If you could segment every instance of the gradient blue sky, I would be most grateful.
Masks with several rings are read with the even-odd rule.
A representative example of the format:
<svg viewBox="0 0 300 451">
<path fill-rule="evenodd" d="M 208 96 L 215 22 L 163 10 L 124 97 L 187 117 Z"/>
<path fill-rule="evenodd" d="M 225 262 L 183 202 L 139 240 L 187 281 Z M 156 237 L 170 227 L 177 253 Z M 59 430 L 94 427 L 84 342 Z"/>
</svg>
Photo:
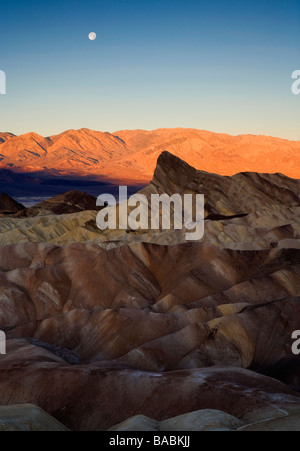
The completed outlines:
<svg viewBox="0 0 300 451">
<path fill-rule="evenodd" d="M 97 130 L 112 131 L 123 129 L 153 129 L 163 127 L 188 127 L 235 134 L 245 133 L 264 134 L 300 140 L 300 97 L 291 94 L 292 72 L 300 69 L 300 0 L 263 0 L 257 1 L 215 0 L 135 0 L 53 1 L 1 1 L 0 53 L 0 69 L 5 71 L 7 76 L 7 94 L 0 96 L 0 131 L 10 131 L 18 134 L 34 131 L 45 136 L 59 133 L 67 129 L 85 127 Z M 87 39 L 90 31 L 97 32 L 97 40 L 92 42 Z"/>
</svg>

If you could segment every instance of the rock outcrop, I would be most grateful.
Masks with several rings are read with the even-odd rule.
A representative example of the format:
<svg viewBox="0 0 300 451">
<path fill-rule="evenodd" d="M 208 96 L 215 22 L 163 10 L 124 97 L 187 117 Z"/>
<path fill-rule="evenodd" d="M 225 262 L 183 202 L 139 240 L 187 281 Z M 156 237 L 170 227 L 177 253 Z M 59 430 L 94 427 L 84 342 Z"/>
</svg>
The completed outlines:
<svg viewBox="0 0 300 451">
<path fill-rule="evenodd" d="M 163 152 L 159 157 L 152 181 L 142 192 L 146 194 L 166 193 L 170 195 L 174 193 L 194 193 L 203 194 L 206 200 L 205 204 L 206 214 L 208 218 L 219 220 L 226 217 L 230 218 L 234 216 L 247 215 L 267 209 L 267 213 L 276 210 L 280 213 L 287 206 L 293 208 L 300 206 L 300 180 L 291 179 L 281 174 L 240 173 L 230 177 L 224 177 L 216 174 L 203 172 L 195 169 L 179 158 L 167 152 Z"/>
<path fill-rule="evenodd" d="M 62 432 L 68 430 L 64 426 L 37 406 L 26 404 L 21 405 L 5 406 L 0 407 L 0 431 L 13 432 Z"/>
<path fill-rule="evenodd" d="M 37 204 L 33 207 L 26 208 L 26 209 L 18 213 L 15 217 L 20 218 L 24 218 L 35 217 L 41 215 L 63 215 L 77 213 L 85 211 L 96 211 L 100 209 L 96 205 L 96 201 L 97 199 L 93 196 L 83 192 L 77 191 L 70 191 L 65 193 L 46 200 L 42 202 Z"/>
<path fill-rule="evenodd" d="M 10 215 L 19 212 L 23 211 L 25 208 L 23 205 L 17 202 L 5 193 L 1 193 L 0 198 L 0 215 Z"/>
<path fill-rule="evenodd" d="M 295 432 L 300 430 L 300 412 L 296 412 L 289 415 L 280 418 L 272 419 L 248 425 L 239 429 L 239 431 L 246 432 L 259 432 L 257 431 L 266 432 Z"/>
<path fill-rule="evenodd" d="M 282 411 L 283 417 L 275 418 L 244 425 L 242 421 L 237 418 L 217 410 L 200 410 L 200 411 L 188 413 L 183 415 L 160 422 L 149 418 L 142 415 L 138 415 L 127 420 L 111 428 L 111 432 L 149 431 L 154 432 L 167 432 L 186 431 L 190 432 L 194 431 L 219 432 L 229 431 L 250 432 L 259 431 L 288 432 L 299 431 L 300 427 L 300 411 L 290 413 Z"/>
<path fill-rule="evenodd" d="M 220 411 L 206 409 L 188 413 L 177 417 L 168 419 L 161 422 L 157 422 L 149 418 L 139 415 L 128 420 L 111 428 L 110 431 L 124 431 L 161 431 L 166 432 L 183 431 L 205 431 L 209 432 L 216 431 L 233 431 L 243 426 L 242 421 L 230 415 Z"/>
</svg>

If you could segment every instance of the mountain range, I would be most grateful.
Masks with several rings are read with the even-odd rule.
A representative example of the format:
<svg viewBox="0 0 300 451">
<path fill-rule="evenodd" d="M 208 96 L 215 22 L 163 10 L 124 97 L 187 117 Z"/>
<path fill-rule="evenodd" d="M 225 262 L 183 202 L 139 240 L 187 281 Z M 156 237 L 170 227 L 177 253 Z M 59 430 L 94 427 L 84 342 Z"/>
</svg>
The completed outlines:
<svg viewBox="0 0 300 451">
<path fill-rule="evenodd" d="M 100 180 L 105 182 L 135 184 L 141 185 L 146 184 L 151 180 L 156 164 L 157 159 L 163 151 L 167 151 L 203 171 L 230 176 L 240 172 L 280 173 L 293 178 L 300 178 L 300 142 L 264 136 L 245 135 L 233 136 L 192 129 L 159 129 L 154 131 L 136 130 L 132 131 L 126 130 L 113 133 L 94 131 L 84 128 L 79 130 L 69 130 L 57 135 L 46 137 L 33 133 L 16 136 L 11 133 L 0 133 L 0 170 L 9 170 L 13 172 L 40 175 L 47 177 L 86 177 L 92 180 Z"/>
</svg>

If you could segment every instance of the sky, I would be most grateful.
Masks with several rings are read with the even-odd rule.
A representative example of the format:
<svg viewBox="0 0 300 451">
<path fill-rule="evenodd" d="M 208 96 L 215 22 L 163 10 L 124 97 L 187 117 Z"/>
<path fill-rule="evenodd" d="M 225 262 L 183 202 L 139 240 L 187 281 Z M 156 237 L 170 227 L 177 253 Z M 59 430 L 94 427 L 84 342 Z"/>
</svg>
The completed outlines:
<svg viewBox="0 0 300 451">
<path fill-rule="evenodd" d="M 44 136 L 56 134 L 68 129 L 86 128 L 112 132 L 124 129 L 148 129 L 179 127 L 194 128 L 232 134 L 263 134 L 300 141 L 300 96 L 292 93 L 292 73 L 300 68 L 300 0 L 154 0 L 40 1 L 5 1 L 1 0 L 0 52 L 0 69 L 6 73 L 7 93 L 0 96 L 0 131 L 21 134 L 33 131 Z M 91 42 L 88 37 L 89 32 L 97 32 L 97 39 Z"/>
</svg>

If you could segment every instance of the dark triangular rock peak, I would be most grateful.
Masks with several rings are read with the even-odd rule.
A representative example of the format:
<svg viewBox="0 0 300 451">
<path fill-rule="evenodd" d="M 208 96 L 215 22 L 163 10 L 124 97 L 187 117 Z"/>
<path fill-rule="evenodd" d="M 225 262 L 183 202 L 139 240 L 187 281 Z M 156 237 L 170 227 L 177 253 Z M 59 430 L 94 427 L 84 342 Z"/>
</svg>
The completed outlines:
<svg viewBox="0 0 300 451">
<path fill-rule="evenodd" d="M 1 193 L 0 198 L 0 212 L 4 213 L 2 212 L 16 213 L 20 211 L 25 209 L 25 207 L 21 204 L 16 201 L 8 195 L 5 193 Z"/>
<path fill-rule="evenodd" d="M 190 165 L 180 158 L 167 151 L 163 151 L 160 155 L 157 161 L 157 165 L 156 170 L 157 168 L 161 168 L 164 170 L 170 170 L 175 169 L 176 171 L 180 168 L 184 170 L 192 172 L 196 172 L 196 169 Z"/>
</svg>

